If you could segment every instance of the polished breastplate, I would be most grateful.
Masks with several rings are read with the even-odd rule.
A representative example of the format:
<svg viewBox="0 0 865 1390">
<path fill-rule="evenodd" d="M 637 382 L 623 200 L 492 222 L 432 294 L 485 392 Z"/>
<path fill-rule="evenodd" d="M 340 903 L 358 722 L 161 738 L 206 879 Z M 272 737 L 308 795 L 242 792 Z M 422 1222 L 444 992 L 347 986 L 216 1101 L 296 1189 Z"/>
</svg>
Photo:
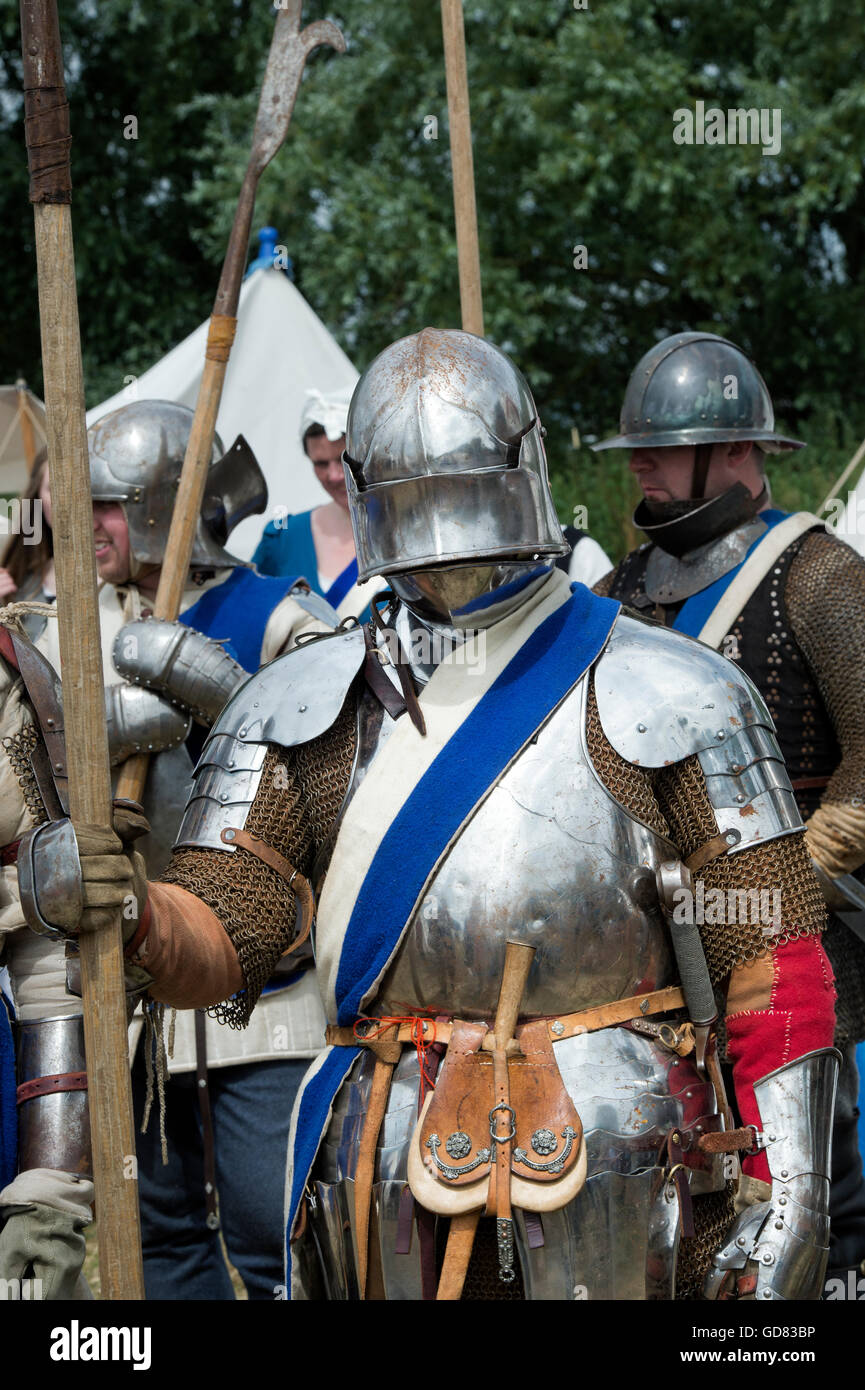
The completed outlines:
<svg viewBox="0 0 865 1390">
<path fill-rule="evenodd" d="M 433 873 L 409 920 L 406 932 L 377 993 L 373 1011 L 386 1014 L 431 1010 L 470 1019 L 495 1014 L 508 939 L 537 948 L 520 1011 L 525 1014 L 546 1015 L 588 1007 L 675 983 L 675 973 L 655 886 L 655 868 L 677 854 L 671 843 L 634 819 L 616 802 L 598 778 L 587 752 L 585 731 L 587 682 L 584 677 L 506 772 L 460 832 Z M 365 701 L 361 706 L 357 761 L 348 800 L 385 744 L 393 722 L 376 716 Z"/>
</svg>

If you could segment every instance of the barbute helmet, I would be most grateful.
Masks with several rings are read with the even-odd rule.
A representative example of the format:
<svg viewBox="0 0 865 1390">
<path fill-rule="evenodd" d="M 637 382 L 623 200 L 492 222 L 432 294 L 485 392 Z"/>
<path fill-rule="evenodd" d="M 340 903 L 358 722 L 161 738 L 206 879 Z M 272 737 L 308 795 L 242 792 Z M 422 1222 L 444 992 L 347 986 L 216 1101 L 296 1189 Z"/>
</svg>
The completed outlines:
<svg viewBox="0 0 865 1390">
<path fill-rule="evenodd" d="M 540 422 L 528 384 L 508 356 L 486 340 L 463 331 L 426 329 L 387 347 L 364 372 L 354 391 L 349 411 L 344 464 L 357 553 L 359 583 L 378 574 L 406 574 L 438 567 L 501 560 L 544 560 L 567 552 L 549 488 Z"/>
<path fill-rule="evenodd" d="M 92 501 L 118 502 L 123 506 L 128 525 L 134 575 L 143 566 L 163 563 L 179 479 L 194 416 L 192 409 L 176 402 L 146 400 L 128 404 L 100 418 L 88 431 Z M 267 503 L 267 484 L 250 446 L 240 435 L 226 455 L 220 439 L 215 435 L 202 505 L 190 564 L 209 569 L 232 567 L 244 563 L 223 548 L 229 534 L 244 517 L 264 511 Z"/>
</svg>

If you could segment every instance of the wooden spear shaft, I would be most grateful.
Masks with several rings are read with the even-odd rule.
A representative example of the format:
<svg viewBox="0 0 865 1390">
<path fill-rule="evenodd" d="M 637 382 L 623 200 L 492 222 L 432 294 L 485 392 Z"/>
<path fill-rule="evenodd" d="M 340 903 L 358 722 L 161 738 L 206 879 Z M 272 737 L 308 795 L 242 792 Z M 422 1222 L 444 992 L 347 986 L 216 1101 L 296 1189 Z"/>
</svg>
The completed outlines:
<svg viewBox="0 0 865 1390">
<path fill-rule="evenodd" d="M 111 825 L 112 807 L 100 640 L 84 396 L 70 204 L 69 127 L 56 0 L 21 0 L 26 126 L 34 215 L 49 462 L 53 508 L 53 529 L 70 807 L 73 822 Z M 100 1274 L 103 1296 L 110 1299 L 144 1298 L 120 916 L 111 927 L 80 937 L 81 972 L 94 1176 L 99 1227 Z"/>
<path fill-rule="evenodd" d="M 469 99 L 462 0 L 442 0 L 442 17 L 457 245 L 462 325 L 464 330 L 483 337 L 484 330 Z"/>
<path fill-rule="evenodd" d="M 172 620 L 178 616 L 186 583 L 205 487 L 228 360 L 236 328 L 236 316 L 246 259 L 258 181 L 263 171 L 285 139 L 306 59 L 315 46 L 328 45 L 343 53 L 346 44 L 341 33 L 331 21 L 317 21 L 300 30 L 302 0 L 283 0 L 276 21 L 258 109 L 249 163 L 243 181 L 210 322 L 204 368 L 166 547 L 166 555 L 153 608 L 154 617 Z M 147 754 L 139 754 L 126 761 L 117 784 L 117 796 L 140 800 L 146 780 L 149 762 Z"/>
</svg>

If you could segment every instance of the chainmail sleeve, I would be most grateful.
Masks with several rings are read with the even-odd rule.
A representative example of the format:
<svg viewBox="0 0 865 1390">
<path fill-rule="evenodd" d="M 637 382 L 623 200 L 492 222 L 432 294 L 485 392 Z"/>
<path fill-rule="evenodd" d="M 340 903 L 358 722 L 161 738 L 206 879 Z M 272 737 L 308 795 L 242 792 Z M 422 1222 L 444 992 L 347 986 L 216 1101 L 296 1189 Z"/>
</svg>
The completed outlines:
<svg viewBox="0 0 865 1390">
<path fill-rule="evenodd" d="M 608 597 L 617 573 L 617 569 L 613 569 L 599 579 L 591 586 L 592 592 L 601 597 Z"/>
<path fill-rule="evenodd" d="M 826 533 L 814 532 L 808 534 L 790 568 L 785 594 L 788 615 L 795 637 L 814 676 L 840 746 L 841 758 L 829 781 L 819 807 L 809 823 L 809 841 L 812 852 L 832 876 L 858 868 L 865 860 L 865 559 L 845 543 Z"/>
<path fill-rule="evenodd" d="M 781 919 L 767 936 L 762 912 L 734 912 L 732 922 L 702 924 L 700 931 L 712 983 L 722 987 L 734 966 L 754 960 L 788 941 L 822 932 L 825 922 L 825 906 L 801 833 L 776 838 L 747 850 L 719 856 L 698 871 L 707 895 L 714 889 L 722 890 L 726 904 L 730 893 L 778 894 Z M 588 695 L 587 744 L 595 769 L 613 796 L 642 823 L 672 839 L 684 860 L 718 835 L 718 827 L 705 785 L 702 769 L 696 756 L 653 772 L 628 763 L 612 748 L 601 728 L 593 686 Z"/>
<path fill-rule="evenodd" d="M 230 853 L 212 849 L 181 848 L 174 852 L 161 881 L 180 886 L 207 904 L 221 921 L 237 952 L 246 987 L 241 994 L 215 1007 L 213 1014 L 234 1027 L 245 1027 L 267 980 L 295 936 L 296 906 L 294 895 L 282 875 L 240 846 Z M 330 834 L 348 788 L 355 747 L 355 696 L 350 695 L 335 723 L 320 737 L 293 749 L 270 746 L 258 789 L 244 828 L 286 858 L 304 877 L 312 876 L 314 860 Z"/>
</svg>

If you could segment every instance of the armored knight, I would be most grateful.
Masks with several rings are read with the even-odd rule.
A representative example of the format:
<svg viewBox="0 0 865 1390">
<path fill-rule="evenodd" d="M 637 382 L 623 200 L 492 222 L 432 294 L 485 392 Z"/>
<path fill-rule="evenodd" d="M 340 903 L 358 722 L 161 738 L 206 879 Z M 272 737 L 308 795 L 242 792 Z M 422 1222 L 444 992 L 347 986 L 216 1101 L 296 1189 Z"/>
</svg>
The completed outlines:
<svg viewBox="0 0 865 1390">
<path fill-rule="evenodd" d="M 226 454 L 216 438 L 179 623 L 156 621 L 150 615 L 165 553 L 174 500 L 193 417 L 190 408 L 166 401 L 142 401 L 125 406 L 100 419 L 88 432 L 97 567 L 101 581 L 100 614 L 110 748 L 115 765 L 138 751 L 153 753 L 142 800 L 152 829 L 141 845 L 150 874 L 164 868 L 190 788 L 193 760 L 209 727 L 234 689 L 253 671 L 306 630 L 328 630 L 338 619 L 298 577 L 263 577 L 225 549 L 232 530 L 245 516 L 264 510 L 268 493 L 259 465 L 241 437 Z M 178 1013 L 168 1070 L 173 1078 L 167 1111 L 167 1166 L 155 1125 L 138 1140 L 138 1158 L 147 1292 L 151 1298 L 234 1298 L 220 1246 L 219 1225 L 251 1297 L 270 1299 L 281 1278 L 281 1250 L 271 1231 L 282 1201 L 281 1183 L 270 1174 L 284 1155 L 292 1094 L 323 1042 L 325 1024 L 312 970 L 296 970 L 294 958 L 277 964 L 252 1028 L 234 1034 L 194 1011 Z M 139 1116 L 148 1108 L 144 1044 L 140 1044 L 133 1069 L 133 1090 Z M 38 641 L 59 670 L 57 627 L 49 622 Z M 250 1164 L 267 1162 L 268 1174 L 250 1184 Z M 132 1024 L 136 1036 L 144 1026 L 140 1017 Z"/>
<path fill-rule="evenodd" d="M 525 380 L 502 351 L 468 333 L 428 330 L 388 347 L 363 374 L 351 402 L 345 459 L 361 576 L 389 575 L 393 593 L 371 628 L 327 635 L 276 660 L 235 694 L 207 739 L 169 869 L 150 889 L 134 958 L 150 973 L 153 997 L 186 1006 L 214 1004 L 230 1024 L 245 1024 L 280 954 L 309 930 L 316 887 L 315 950 L 331 1045 L 310 1067 L 291 1122 L 287 1228 L 292 1295 L 335 1299 L 496 1297 L 666 1299 L 707 1294 L 768 1299 L 818 1296 L 827 1252 L 828 1124 L 836 1074 L 831 975 L 819 942 L 824 910 L 766 704 L 739 669 L 703 647 L 621 610 L 551 567 L 564 546 L 549 491 L 538 413 Z M 769 1165 L 770 1198 L 736 1213 L 729 1173 L 739 1152 Z M 723 1003 L 742 1126 L 733 1127 L 714 1048 L 716 990 Z M 102 900 L 129 895 L 132 869 L 122 855 L 100 862 Z M 774 969 L 773 999 L 763 996 L 764 958 Z M 85 913 L 94 874 L 85 855 Z M 753 916 L 762 889 L 772 910 Z"/>
<path fill-rule="evenodd" d="M 11 986 L 14 1021 L 10 1031 L 5 1004 L 0 1002 L 0 1052 L 3 1088 L 0 1133 L 3 1167 L 0 1197 L 0 1271 L 5 1297 L 56 1300 L 91 1296 L 81 1271 L 86 1251 L 84 1229 L 90 1222 L 93 1193 L 81 998 L 67 990 L 67 952 L 61 927 L 76 924 L 74 901 L 51 898 L 55 927 L 34 921 L 39 933 L 27 929 L 20 901 L 18 874 L 27 875 L 27 844 L 35 826 L 64 825 L 68 810 L 62 711 L 56 674 L 14 623 L 0 626 L 0 857 L 0 948 Z M 143 828 L 143 818 L 129 806 L 118 813 L 116 828 L 129 841 Z M 131 968 L 130 990 L 147 977 Z"/>
<path fill-rule="evenodd" d="M 808 512 L 788 515 L 772 505 L 763 458 L 803 446 L 776 433 L 771 397 L 756 367 L 736 345 L 709 333 L 682 333 L 656 344 L 637 365 L 626 389 L 619 434 L 595 447 L 631 449 L 631 466 L 645 494 L 633 521 L 650 539 L 595 587 L 632 609 L 724 651 L 758 687 L 771 714 L 799 810 L 806 822 L 805 840 L 831 909 L 825 944 L 839 986 L 836 1043 L 843 1051 L 833 1138 L 831 1272 L 841 1273 L 865 1260 L 865 1191 L 857 1132 L 859 1081 L 854 1044 L 865 1036 L 865 897 L 861 871 L 865 855 L 865 560 Z"/>
</svg>

